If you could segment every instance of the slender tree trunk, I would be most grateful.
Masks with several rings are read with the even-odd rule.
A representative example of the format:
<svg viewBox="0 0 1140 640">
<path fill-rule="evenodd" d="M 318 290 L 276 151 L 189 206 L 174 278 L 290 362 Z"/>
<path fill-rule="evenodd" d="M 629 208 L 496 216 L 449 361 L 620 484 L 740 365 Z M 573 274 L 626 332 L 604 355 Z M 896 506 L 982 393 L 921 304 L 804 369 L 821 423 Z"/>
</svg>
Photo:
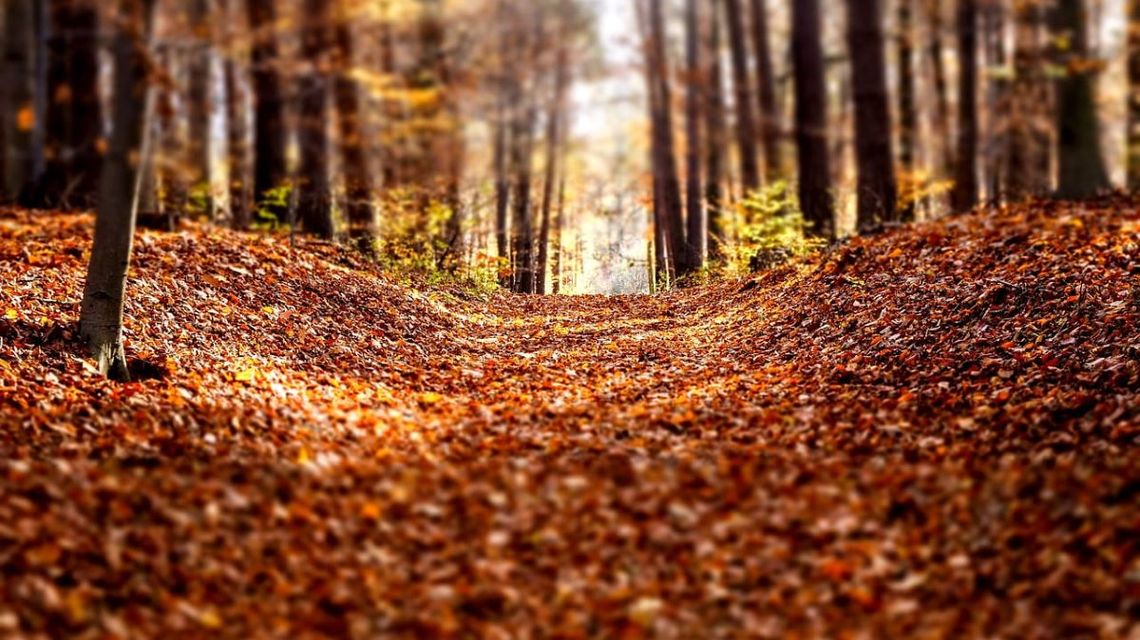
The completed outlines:
<svg viewBox="0 0 1140 640">
<path fill-rule="evenodd" d="M 553 264 L 552 271 L 552 295 L 560 295 L 562 291 L 563 265 L 563 240 L 565 225 L 565 206 L 567 175 L 567 170 L 565 162 L 565 143 L 562 148 L 563 157 L 560 162 L 563 168 L 559 175 L 559 180 L 555 219 L 554 224 L 554 237 L 552 241 L 552 260 Z"/>
<path fill-rule="evenodd" d="M 532 213 L 531 208 L 532 164 L 535 112 L 535 107 L 531 104 L 526 106 L 523 113 L 517 117 L 513 126 L 510 164 L 513 183 L 512 242 L 512 252 L 514 256 L 514 293 L 530 293 L 534 290 L 533 239 Z"/>
<path fill-rule="evenodd" d="M 776 91 L 775 75 L 773 66 L 768 21 L 768 9 L 766 0 L 751 0 L 753 43 L 755 48 L 759 122 L 764 153 L 764 179 L 769 184 L 780 178 L 783 172 L 780 140 L 782 133 L 782 120 L 780 115 Z"/>
<path fill-rule="evenodd" d="M 114 127 L 101 177 L 93 243 L 80 312 L 80 333 L 104 375 L 125 381 L 129 376 L 122 340 L 123 313 L 126 283 L 137 213 L 139 172 L 137 158 L 144 157 L 146 152 L 148 123 L 153 103 L 152 90 L 147 76 L 146 45 L 149 41 L 155 0 L 122 0 L 121 17 L 123 21 L 114 38 L 113 55 L 115 69 L 114 92 Z"/>
<path fill-rule="evenodd" d="M 934 134 L 940 142 L 941 152 L 940 165 L 940 175 L 950 175 L 955 171 L 954 145 L 950 143 L 951 138 L 950 115 L 950 107 L 948 95 L 948 85 L 943 48 L 944 27 L 941 0 L 926 0 L 928 10 L 930 37 L 928 48 L 934 94 L 934 109 L 933 128 Z"/>
<path fill-rule="evenodd" d="M 564 133 L 562 129 L 566 87 L 568 83 L 568 53 L 563 43 L 558 49 L 552 98 L 547 117 L 546 146 L 546 159 L 541 208 L 541 214 L 536 273 L 536 292 L 545 296 L 546 292 L 551 220 L 551 210 L 553 206 L 555 183 L 558 176 L 564 169 L 559 166 Z"/>
<path fill-rule="evenodd" d="M 686 128 L 686 250 L 690 258 L 690 268 L 697 269 L 703 267 L 706 253 L 707 238 L 706 234 L 707 228 L 702 194 L 701 137 L 702 62 L 701 57 L 699 0 L 686 0 L 686 54 L 687 62 L 685 110 Z"/>
<path fill-rule="evenodd" d="M 977 0 L 959 0 L 957 21 L 960 65 L 959 80 L 959 115 L 955 186 L 952 196 L 952 207 L 957 212 L 964 212 L 976 207 L 978 200 L 977 154 L 978 136 L 977 89 L 978 57 L 977 34 Z"/>
<path fill-rule="evenodd" d="M 756 132 L 753 114 L 753 99 L 749 81 L 747 41 L 745 31 L 742 0 L 724 0 L 727 22 L 731 64 L 735 97 L 736 130 L 742 186 L 746 193 L 755 190 L 760 186 L 760 182 L 756 143 Z"/>
<path fill-rule="evenodd" d="M 254 194 L 259 209 L 282 221 L 287 218 L 287 207 L 272 198 L 272 192 L 286 185 L 288 177 L 286 162 L 286 138 L 283 97 L 280 78 L 276 66 L 279 62 L 276 35 L 277 26 L 274 0 L 247 0 L 250 28 L 254 38 L 251 53 L 254 105 Z"/>
<path fill-rule="evenodd" d="M 5 141 L 0 150 L 0 161 L 4 165 L 0 175 L 0 191 L 5 202 L 17 199 L 27 183 L 35 177 L 35 131 L 37 116 L 35 97 L 36 83 L 35 54 L 36 50 L 35 13 L 37 9 L 33 0 L 6 0 L 4 10 L 3 68 L 0 111 L 4 116 L 0 126 Z"/>
<path fill-rule="evenodd" d="M 915 94 L 914 59 L 914 29 L 912 0 L 896 0 L 897 37 L 899 145 L 899 164 L 911 185 L 916 184 L 918 179 L 916 158 L 918 142 L 918 118 Z M 899 213 L 902 222 L 912 222 L 915 218 L 916 202 L 911 198 L 901 206 Z"/>
<path fill-rule="evenodd" d="M 1009 117 L 1009 84 L 1003 71 L 1008 61 L 1005 44 L 1005 21 L 1004 8 L 1001 3 L 994 2 L 986 5 L 984 15 L 985 31 L 986 68 L 997 71 L 989 74 L 987 92 L 987 130 L 985 152 L 985 168 L 987 199 L 992 206 L 999 206 L 1004 198 L 1005 170 L 1008 145 Z"/>
<path fill-rule="evenodd" d="M 298 125 L 298 143 L 300 155 L 300 170 L 297 183 L 299 209 L 298 216 L 306 230 L 322 238 L 333 238 L 335 231 L 332 216 L 331 192 L 328 166 L 329 154 L 328 120 L 329 116 L 329 80 L 327 72 L 330 50 L 330 14 L 327 0 L 306 0 L 306 24 L 302 34 L 302 54 L 308 66 L 299 83 L 300 118 Z"/>
<path fill-rule="evenodd" d="M 1129 0 L 1128 15 L 1128 79 L 1129 83 L 1127 149 L 1127 173 L 1128 189 L 1133 192 L 1140 191 L 1140 0 Z"/>
<path fill-rule="evenodd" d="M 1045 70 L 1044 48 L 1043 9 L 1038 3 L 1027 3 L 1016 5 L 1014 16 L 1015 23 L 1014 54 L 1013 58 L 1014 76 L 1011 92 L 1009 146 L 1006 159 L 1007 190 L 1010 200 L 1018 200 L 1031 196 L 1042 196 L 1050 190 L 1051 148 L 1051 93 Z"/>
<path fill-rule="evenodd" d="M 508 235 L 508 220 L 510 191 L 507 167 L 508 129 L 504 113 L 505 107 L 500 104 L 497 109 L 493 132 L 493 166 L 495 197 L 495 207 L 494 230 L 497 254 L 500 259 L 509 258 Z"/>
<path fill-rule="evenodd" d="M 1053 22 L 1054 64 L 1065 71 L 1057 81 L 1057 153 L 1058 163 L 1057 196 L 1061 198 L 1076 199 L 1091 197 L 1109 189 L 1110 185 L 1099 143 L 1099 124 L 1095 96 L 1095 81 L 1098 64 L 1090 59 L 1084 6 L 1082 0 L 1058 0 L 1054 8 Z"/>
<path fill-rule="evenodd" d="M 349 74 L 352 66 L 353 46 L 351 30 L 347 16 L 340 15 L 335 26 L 336 62 L 335 94 L 338 116 L 340 145 L 346 193 L 345 211 L 349 226 L 349 235 L 354 244 L 368 254 L 372 253 L 374 240 L 377 232 L 376 212 L 372 202 L 373 187 L 368 169 L 361 118 L 361 100 L 358 87 Z"/>
<path fill-rule="evenodd" d="M 819 0 L 796 0 L 792 5 L 792 51 L 796 98 L 795 117 L 799 172 L 799 199 L 805 220 L 809 225 L 808 234 L 825 239 L 834 239 L 836 235 L 834 205 L 827 134 L 827 96 L 825 82 L 825 68 L 821 36 L 820 7 Z"/>
<path fill-rule="evenodd" d="M 886 75 L 885 47 L 881 22 L 883 16 L 879 0 L 848 0 L 848 46 L 852 61 L 852 80 L 854 88 L 855 128 L 858 182 L 857 189 L 858 211 L 858 227 L 862 232 L 879 226 L 883 223 L 897 220 L 897 200 L 891 139 L 892 133 Z"/>
<path fill-rule="evenodd" d="M 676 162 L 672 113 L 672 91 L 666 54 L 664 21 L 662 0 L 650 0 L 649 7 L 651 56 L 658 111 L 656 133 L 658 140 L 657 151 L 658 159 L 657 166 L 660 173 L 661 195 L 668 253 L 672 256 L 673 267 L 678 277 L 693 272 L 695 264 L 694 257 L 687 250 L 680 182 Z"/>
<path fill-rule="evenodd" d="M 705 113 L 706 142 L 705 167 L 705 204 L 707 211 L 707 230 L 709 260 L 720 261 L 724 259 L 725 228 L 722 209 L 724 205 L 723 189 L 724 173 L 722 158 L 729 137 L 725 121 L 723 73 L 721 62 L 722 39 L 719 12 L 714 10 L 707 12 L 706 74 Z"/>
<path fill-rule="evenodd" d="M 230 223 L 235 229 L 244 230 L 251 226 L 253 200 L 247 103 L 242 80 L 246 73 L 247 60 L 239 59 L 236 52 L 231 52 L 224 64 L 224 80 L 226 99 L 226 129 L 228 164 L 228 188 Z M 237 19 L 232 8 L 241 0 L 226 0 L 222 13 L 231 22 Z M 226 27 L 227 41 L 236 37 L 236 28 Z"/>
<path fill-rule="evenodd" d="M 213 112 L 212 95 L 212 23 L 216 18 L 212 0 L 191 0 L 191 27 L 195 42 L 189 57 L 187 107 L 188 125 L 188 137 L 185 149 L 188 154 L 187 165 L 192 171 L 190 186 L 200 197 L 203 208 L 202 214 L 212 221 L 216 216 L 216 204 L 213 191 L 213 178 L 211 117 Z"/>
</svg>

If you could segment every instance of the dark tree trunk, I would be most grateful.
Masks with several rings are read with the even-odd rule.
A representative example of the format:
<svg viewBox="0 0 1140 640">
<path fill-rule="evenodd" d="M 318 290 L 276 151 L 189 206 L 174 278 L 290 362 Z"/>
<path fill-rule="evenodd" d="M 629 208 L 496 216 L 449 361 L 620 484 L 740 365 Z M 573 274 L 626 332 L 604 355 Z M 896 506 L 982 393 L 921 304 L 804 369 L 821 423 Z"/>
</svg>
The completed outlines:
<svg viewBox="0 0 1140 640">
<path fill-rule="evenodd" d="M 768 9 L 766 0 L 751 0 L 753 41 L 755 47 L 759 122 L 764 153 L 764 177 L 768 185 L 780 178 L 783 173 L 780 139 L 782 134 L 782 126 L 776 91 L 775 75 L 773 66 L 768 21 Z"/>
<path fill-rule="evenodd" d="M 6 0 L 4 7 L 3 74 L 0 78 L 0 130 L 4 138 L 0 150 L 0 197 L 5 201 L 17 200 L 26 184 L 36 176 L 36 143 L 35 134 L 37 117 L 35 93 L 36 89 L 36 49 L 35 14 L 37 9 L 35 0 Z"/>
<path fill-rule="evenodd" d="M 534 289 L 533 234 L 531 203 L 532 162 L 535 119 L 535 109 L 533 105 L 528 105 L 520 116 L 516 117 L 511 136 L 511 149 L 510 160 L 513 192 L 512 199 L 513 209 L 512 218 L 513 291 L 517 293 L 532 293 Z"/>
<path fill-rule="evenodd" d="M 235 229 L 244 230 L 252 224 L 253 191 L 251 174 L 247 99 L 242 87 L 248 61 L 235 58 L 236 53 L 231 53 L 225 62 L 224 77 L 226 100 L 226 116 L 230 223 Z M 236 19 L 232 4 L 241 0 L 227 0 L 222 14 L 232 21 Z M 236 37 L 235 29 L 227 28 L 227 36 L 231 39 Z"/>
<path fill-rule="evenodd" d="M 1050 191 L 1051 131 L 1053 125 L 1050 115 L 1051 95 L 1043 52 L 1044 30 L 1043 8 L 1038 4 L 1022 3 L 1015 9 L 1014 70 L 1014 79 L 1011 92 L 1009 147 L 1006 159 L 1007 189 L 1009 199 L 1018 200 L 1031 196 L 1042 196 Z"/>
<path fill-rule="evenodd" d="M 98 12 L 93 0 L 55 0 L 51 5 L 51 31 L 48 69 L 49 101 L 45 147 L 46 165 L 33 201 L 38 206 L 49 208 L 86 208 L 94 205 L 101 165 L 102 112 L 97 88 L 98 78 Z"/>
<path fill-rule="evenodd" d="M 505 121 L 504 106 L 499 104 L 493 131 L 493 166 L 495 197 L 495 207 L 494 230 L 497 254 L 500 259 L 509 258 L 508 235 L 508 220 L 510 191 L 507 170 L 508 127 Z"/>
<path fill-rule="evenodd" d="M 330 183 L 328 167 L 329 155 L 328 119 L 329 113 L 329 78 L 327 72 L 330 49 L 330 14 L 327 0 L 307 0 L 305 26 L 302 33 L 301 52 L 308 66 L 299 83 L 299 102 L 298 143 L 300 155 L 300 168 L 296 183 L 298 194 L 298 216 L 306 230 L 322 238 L 332 238 L 335 233 L 333 221 Z"/>
<path fill-rule="evenodd" d="M 825 82 L 825 69 L 822 45 L 819 0 L 794 0 L 792 7 L 792 52 L 795 87 L 795 118 L 799 173 L 799 199 L 805 220 L 809 225 L 808 233 L 819 238 L 834 239 L 836 235 L 827 130 L 827 98 Z"/>
<path fill-rule="evenodd" d="M 724 260 L 724 229 L 722 208 L 724 204 L 723 190 L 724 170 L 722 159 L 728 136 L 725 120 L 723 73 L 721 62 L 722 39 L 719 12 L 714 10 L 707 13 L 706 73 L 705 114 L 706 140 L 705 169 L 705 204 L 707 211 L 707 230 L 709 259 L 715 261 Z"/>
<path fill-rule="evenodd" d="M 1008 148 L 1009 114 L 1008 96 L 1009 84 L 1004 73 L 989 74 L 987 92 L 987 134 L 984 154 L 987 200 L 992 206 L 999 206 L 1005 196 L 1005 158 Z M 995 2 L 987 5 L 984 11 L 986 63 L 988 69 L 1004 69 L 1008 61 L 1005 43 L 1005 18 L 1003 5 Z"/>
<path fill-rule="evenodd" d="M 565 105 L 565 95 L 568 83 L 568 53 L 564 44 L 558 48 L 552 99 L 547 116 L 545 176 L 544 176 L 536 274 L 536 292 L 545 295 L 546 291 L 551 221 L 551 211 L 553 206 L 555 183 L 558 177 L 565 169 L 559 165 L 562 156 L 563 138 L 566 133 L 562 130 Z"/>
<path fill-rule="evenodd" d="M 694 271 L 694 257 L 689 254 L 684 234 L 683 209 L 680 181 L 676 164 L 672 112 L 672 92 L 665 43 L 665 33 L 662 0 L 649 0 L 649 40 L 653 90 L 655 94 L 656 116 L 654 122 L 656 169 L 661 190 L 661 219 L 666 247 L 675 275 L 682 276 Z"/>
<path fill-rule="evenodd" d="M 949 175 L 954 171 L 955 163 L 954 155 L 955 147 L 951 144 L 950 109 L 948 94 L 948 83 L 943 50 L 944 24 L 940 0 L 926 0 L 929 20 L 930 38 L 928 49 L 934 94 L 934 111 L 933 128 L 934 134 L 940 142 L 941 152 L 941 174 Z"/>
<path fill-rule="evenodd" d="M 1095 98 L 1095 81 L 1098 65 L 1088 59 L 1089 54 L 1084 6 L 1082 0 L 1058 0 L 1055 6 L 1052 23 L 1055 43 L 1067 43 L 1068 47 L 1054 46 L 1054 64 L 1064 71 L 1057 81 L 1057 156 L 1058 164 L 1057 197 L 1075 199 L 1091 197 L 1107 190 L 1110 186 L 1100 146 L 1098 117 Z"/>
<path fill-rule="evenodd" d="M 274 0 L 247 0 L 249 23 L 253 38 L 251 53 L 254 105 L 254 195 L 260 210 L 283 222 L 287 217 L 287 206 L 272 197 L 274 191 L 286 185 L 288 177 L 286 162 L 286 138 L 283 97 L 280 77 L 276 65 L 280 62 L 276 40 L 276 17 Z"/>
<path fill-rule="evenodd" d="M 361 100 L 358 87 L 350 75 L 353 51 L 351 28 L 345 16 L 339 16 L 335 28 L 336 54 L 336 67 L 335 94 L 338 116 L 340 145 L 346 193 L 345 211 L 349 227 L 349 237 L 357 247 L 371 254 L 377 231 L 376 213 L 372 202 L 373 188 L 367 165 L 361 116 Z"/>
<path fill-rule="evenodd" d="M 747 42 L 745 30 L 742 0 L 724 0 L 727 22 L 735 101 L 737 143 L 739 154 L 742 187 L 746 193 L 755 190 L 760 186 L 760 182 L 756 143 L 756 132 L 753 114 L 753 100 L 749 78 Z"/>
<path fill-rule="evenodd" d="M 857 186 L 858 224 L 860 232 L 875 228 L 883 223 L 897 220 L 897 200 L 891 139 L 892 133 L 886 75 L 885 47 L 881 22 L 883 16 L 879 0 L 848 0 L 848 46 L 852 61 L 852 80 L 854 88 L 855 136 L 858 182 Z"/>
<path fill-rule="evenodd" d="M 154 7 L 154 0 L 123 0 L 119 27 L 113 41 L 114 79 L 114 126 L 100 180 L 94 236 L 81 307 L 79 329 L 101 372 L 114 379 L 127 380 L 129 376 L 122 340 L 123 313 L 127 272 L 130 260 L 138 203 L 138 158 L 145 157 L 148 125 L 153 101 L 146 60 Z"/>
<path fill-rule="evenodd" d="M 897 39 L 899 138 L 899 165 L 913 185 L 917 179 L 916 153 L 918 144 L 918 118 L 915 94 L 914 57 L 914 30 L 912 0 L 897 0 Z M 912 199 L 902 205 L 899 212 L 902 222 L 914 221 L 916 204 Z"/>
<path fill-rule="evenodd" d="M 977 0 L 959 0 L 957 22 L 959 58 L 959 115 L 955 183 L 952 195 L 952 206 L 955 212 L 964 212 L 976 207 L 978 200 L 977 154 L 978 136 L 977 84 L 978 64 L 977 27 Z"/>
<path fill-rule="evenodd" d="M 701 156 L 701 100 L 702 92 L 701 73 L 700 13 L 698 9 L 699 0 L 686 0 L 686 54 L 687 62 L 685 110 L 686 128 L 686 250 L 690 258 L 690 269 L 703 268 L 707 245 L 705 211 L 703 204 Z"/>
<path fill-rule="evenodd" d="M 1140 190 L 1140 0 L 1129 0 L 1128 29 L 1128 79 L 1129 83 L 1127 149 L 1127 173 L 1128 189 L 1133 192 Z"/>
<path fill-rule="evenodd" d="M 563 169 L 560 173 L 554 227 L 554 234 L 552 242 L 552 295 L 559 295 L 562 291 L 563 257 L 563 239 L 565 224 L 565 205 L 567 174 L 564 156 L 562 161 Z M 563 145 L 563 155 L 565 152 L 565 145 Z"/>
<path fill-rule="evenodd" d="M 213 193 L 211 151 L 212 134 L 210 120 L 213 112 L 211 84 L 212 48 L 211 26 L 216 19 L 212 0 L 191 0 L 191 27 L 195 40 L 194 47 L 189 57 L 187 107 L 188 137 L 185 149 L 187 153 L 187 167 L 191 172 L 190 186 L 199 196 L 203 209 L 200 213 L 212 221 L 216 216 L 216 205 Z"/>
</svg>

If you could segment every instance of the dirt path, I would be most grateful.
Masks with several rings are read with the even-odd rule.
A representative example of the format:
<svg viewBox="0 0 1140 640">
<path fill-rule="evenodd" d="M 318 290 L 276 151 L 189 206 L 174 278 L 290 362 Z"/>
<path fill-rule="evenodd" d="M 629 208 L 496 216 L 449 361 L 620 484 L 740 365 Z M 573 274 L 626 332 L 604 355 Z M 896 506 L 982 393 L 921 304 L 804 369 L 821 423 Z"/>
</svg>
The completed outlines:
<svg viewBox="0 0 1140 640">
<path fill-rule="evenodd" d="M 1137 212 L 1129 202 L 975 216 L 851 244 L 822 263 L 781 270 L 755 280 L 654 297 L 511 298 L 463 302 L 443 293 L 414 294 L 356 269 L 344 255 L 319 245 L 296 255 L 276 241 L 204 232 L 143 236 L 136 265 L 130 348 L 164 375 L 121 387 L 100 381 L 87 370 L 69 336 L 86 218 L 0 216 L 1 336 L 0 357 L 0 632 L 57 635 L 279 637 L 834 637 L 846 633 L 890 637 L 1127 637 L 1140 633 L 1138 398 Z"/>
</svg>

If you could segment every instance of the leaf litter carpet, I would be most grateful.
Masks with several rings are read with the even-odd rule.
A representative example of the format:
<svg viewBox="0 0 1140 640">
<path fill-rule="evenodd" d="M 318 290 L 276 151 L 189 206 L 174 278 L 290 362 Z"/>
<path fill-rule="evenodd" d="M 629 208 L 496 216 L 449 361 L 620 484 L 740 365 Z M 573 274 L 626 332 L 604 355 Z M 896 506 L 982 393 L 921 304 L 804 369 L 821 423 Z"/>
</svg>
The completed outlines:
<svg viewBox="0 0 1140 640">
<path fill-rule="evenodd" d="M 193 227 L 176 234 L 140 233 L 129 292 L 127 339 L 137 382 L 114 385 L 95 376 L 73 336 L 91 221 L 87 216 L 0 212 L 0 634 L 21 637 L 458 637 L 514 638 L 875 637 L 1140 637 L 1140 209 L 1120 198 L 1072 205 L 1036 203 L 925 224 L 850 242 L 818 258 L 744 280 L 652 297 L 495 297 L 486 303 L 443 290 L 410 291 L 329 245 Z"/>
</svg>

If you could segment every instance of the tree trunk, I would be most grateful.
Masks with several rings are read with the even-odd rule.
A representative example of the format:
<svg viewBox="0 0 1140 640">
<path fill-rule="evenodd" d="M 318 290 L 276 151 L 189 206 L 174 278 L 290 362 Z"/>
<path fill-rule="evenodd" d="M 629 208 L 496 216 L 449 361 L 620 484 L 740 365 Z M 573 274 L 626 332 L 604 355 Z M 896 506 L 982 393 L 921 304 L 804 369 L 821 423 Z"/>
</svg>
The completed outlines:
<svg viewBox="0 0 1140 640">
<path fill-rule="evenodd" d="M 327 0 L 306 0 L 306 17 L 302 37 L 302 55 L 308 66 L 299 83 L 300 116 L 298 126 L 298 142 L 300 157 L 300 170 L 296 185 L 298 193 L 298 216 L 307 231 L 323 238 L 333 238 L 335 231 L 332 216 L 331 192 L 328 166 L 329 156 L 328 120 L 329 88 L 328 69 L 330 14 Z"/>
<path fill-rule="evenodd" d="M 565 133 L 562 129 L 565 104 L 565 95 L 568 82 L 568 52 L 562 43 L 557 54 L 552 100 L 547 117 L 546 148 L 546 160 L 541 209 L 541 214 L 536 273 L 536 292 L 544 295 L 546 291 L 551 221 L 551 210 L 553 205 L 555 181 L 564 168 L 559 166 L 559 161 Z"/>
<path fill-rule="evenodd" d="M 766 0 L 751 0 L 753 41 L 755 47 L 759 121 L 764 155 L 764 180 L 769 184 L 779 179 L 783 173 L 780 139 L 782 134 L 782 127 L 776 91 L 775 75 L 773 66 L 768 21 L 768 9 Z"/>
<path fill-rule="evenodd" d="M 254 105 L 254 194 L 258 209 L 283 222 L 287 217 L 287 208 L 273 192 L 286 185 L 288 177 L 286 162 L 286 135 L 281 80 L 275 66 L 280 62 L 276 40 L 276 17 L 274 0 L 247 0 L 250 28 L 253 38 L 251 53 Z"/>
<path fill-rule="evenodd" d="M 822 45 L 819 0 L 795 0 L 792 5 L 792 52 L 795 87 L 795 118 L 799 173 L 799 199 L 805 220 L 809 225 L 808 233 L 816 237 L 834 240 L 836 233 L 827 132 L 827 96 L 825 82 L 825 69 Z"/>
<path fill-rule="evenodd" d="M 497 254 L 500 259 L 509 258 L 508 234 L 508 221 L 510 192 L 507 168 L 508 129 L 505 119 L 505 106 L 500 104 L 497 108 L 493 132 L 493 146 L 492 157 L 494 178 L 495 204 L 494 231 Z"/>
<path fill-rule="evenodd" d="M 879 0 L 848 0 L 848 47 L 852 62 L 852 82 L 854 87 L 855 135 L 858 182 L 857 186 L 858 226 L 861 232 L 879 227 L 883 223 L 897 220 L 897 200 L 891 139 L 892 133 L 886 75 L 884 40 L 881 22 L 883 16 Z"/>
<path fill-rule="evenodd" d="M 747 43 L 745 32 L 742 0 L 724 0 L 727 21 L 733 82 L 735 94 L 736 131 L 740 165 L 742 187 L 746 193 L 756 190 L 760 186 L 755 127 L 752 109 L 753 101 L 749 80 Z"/>
<path fill-rule="evenodd" d="M 930 35 L 928 49 L 934 94 L 935 109 L 932 128 L 935 136 L 940 142 L 941 153 L 939 174 L 948 176 L 953 172 L 956 164 L 954 156 L 954 145 L 951 144 L 950 107 L 948 96 L 948 86 L 943 49 L 944 24 L 940 0 L 926 0 L 928 12 Z"/>
<path fill-rule="evenodd" d="M 194 45 L 189 57 L 187 104 L 188 137 L 185 149 L 188 155 L 187 166 L 192 171 L 189 183 L 192 192 L 198 195 L 203 209 L 200 213 L 210 221 L 216 218 L 216 204 L 213 191 L 211 116 L 213 112 L 211 80 L 213 38 L 211 25 L 215 19 L 212 0 L 191 0 L 190 5 L 191 13 L 190 18 Z"/>
<path fill-rule="evenodd" d="M 1009 113 L 1008 97 L 1009 93 L 1009 84 L 1003 71 L 1007 63 L 1007 54 L 1005 44 L 1005 18 L 1003 5 L 995 2 L 987 5 L 984 12 L 985 34 L 986 68 L 995 71 L 988 74 L 987 103 L 987 126 L 986 143 L 984 152 L 987 199 L 991 206 L 999 206 L 1005 196 L 1004 192 L 1006 157 L 1008 147 Z"/>
<path fill-rule="evenodd" d="M 977 0 L 959 0 L 957 21 L 959 58 L 959 114 L 955 185 L 952 195 L 952 206 L 955 212 L 966 212 L 975 207 L 978 201 L 977 154 L 978 136 L 977 89 L 978 56 L 977 35 Z"/>
<path fill-rule="evenodd" d="M 914 57 L 914 29 L 912 5 L 913 0 L 897 0 L 897 37 L 899 148 L 899 165 L 912 185 L 918 181 L 916 159 L 918 132 L 918 119 L 915 94 Z M 916 203 L 912 199 L 902 204 L 899 213 L 902 222 L 912 222 L 915 218 Z"/>
<path fill-rule="evenodd" d="M 1095 80 L 1098 64 L 1088 58 L 1089 54 L 1084 7 L 1081 0 L 1058 0 L 1053 15 L 1054 64 L 1063 70 L 1062 75 L 1057 81 L 1057 154 L 1058 164 L 1057 197 L 1069 199 L 1087 198 L 1108 190 L 1110 186 L 1100 147 L 1098 114 L 1095 99 Z"/>
<path fill-rule="evenodd" d="M 138 203 L 138 158 L 145 157 L 148 125 L 153 103 L 152 90 L 147 74 L 146 45 L 149 41 L 155 0 L 122 0 L 121 23 L 114 38 L 113 55 L 115 69 L 114 92 L 114 126 L 100 181 L 94 236 L 80 313 L 80 332 L 103 374 L 114 379 L 127 380 L 129 376 L 122 340 L 124 298 Z"/>
<path fill-rule="evenodd" d="M 721 61 L 722 38 L 719 11 L 707 11 L 707 39 L 705 102 L 706 151 L 705 160 L 705 204 L 707 212 L 707 231 L 709 260 L 720 261 L 725 257 L 724 244 L 723 201 L 723 166 L 722 159 L 728 135 L 725 119 L 723 72 Z"/>
<path fill-rule="evenodd" d="M 560 295 L 562 291 L 563 257 L 563 239 L 565 224 L 565 205 L 567 174 L 565 159 L 565 144 L 563 146 L 562 170 L 559 175 L 559 181 L 554 228 L 554 236 L 552 242 L 552 295 Z"/>
<path fill-rule="evenodd" d="M 531 203 L 531 187 L 535 108 L 532 104 L 525 107 L 524 112 L 515 118 L 511 138 L 511 155 L 510 159 L 513 193 L 512 199 L 513 209 L 512 223 L 513 285 L 512 290 L 516 293 L 530 293 L 534 291 L 533 239 Z"/>
<path fill-rule="evenodd" d="M 0 125 L 4 140 L 0 150 L 0 162 L 4 163 L 0 176 L 0 196 L 5 202 L 17 199 L 27 183 L 35 177 L 36 170 L 35 153 L 35 133 L 37 116 L 35 95 L 36 87 L 36 42 L 35 23 L 36 3 L 32 0 L 7 0 L 4 9 L 3 69 L 0 110 L 4 117 Z"/>
<path fill-rule="evenodd" d="M 1128 17 L 1128 80 L 1129 84 L 1127 146 L 1127 186 L 1130 191 L 1140 191 L 1140 0 L 1129 0 Z"/>
<path fill-rule="evenodd" d="M 685 114 L 686 122 L 686 250 L 690 258 L 690 267 L 696 270 L 704 266 L 707 245 L 705 213 L 702 190 L 701 145 L 701 104 L 702 88 L 701 77 L 702 71 L 700 39 L 700 13 L 698 9 L 699 0 L 686 0 L 686 51 L 687 65 Z"/>
<path fill-rule="evenodd" d="M 345 211 L 349 226 L 349 237 L 355 245 L 370 255 L 377 231 L 376 213 L 372 202 L 373 188 L 368 169 L 361 118 L 361 101 L 358 87 L 349 74 L 352 66 L 353 48 L 351 29 L 346 16 L 339 16 L 335 27 L 336 61 L 335 95 L 338 115 L 340 145 L 346 193 Z"/>
<path fill-rule="evenodd" d="M 253 205 L 247 101 L 242 85 L 242 79 L 245 74 L 247 61 L 236 57 L 236 52 L 231 52 L 225 61 L 224 80 L 226 99 L 226 127 L 228 166 L 228 189 L 230 222 L 234 229 L 246 230 L 252 223 L 252 209 Z M 222 14 L 231 22 L 236 20 L 232 4 L 241 0 L 226 0 Z M 227 31 L 227 41 L 236 37 L 236 29 L 229 27 Z"/>
</svg>

